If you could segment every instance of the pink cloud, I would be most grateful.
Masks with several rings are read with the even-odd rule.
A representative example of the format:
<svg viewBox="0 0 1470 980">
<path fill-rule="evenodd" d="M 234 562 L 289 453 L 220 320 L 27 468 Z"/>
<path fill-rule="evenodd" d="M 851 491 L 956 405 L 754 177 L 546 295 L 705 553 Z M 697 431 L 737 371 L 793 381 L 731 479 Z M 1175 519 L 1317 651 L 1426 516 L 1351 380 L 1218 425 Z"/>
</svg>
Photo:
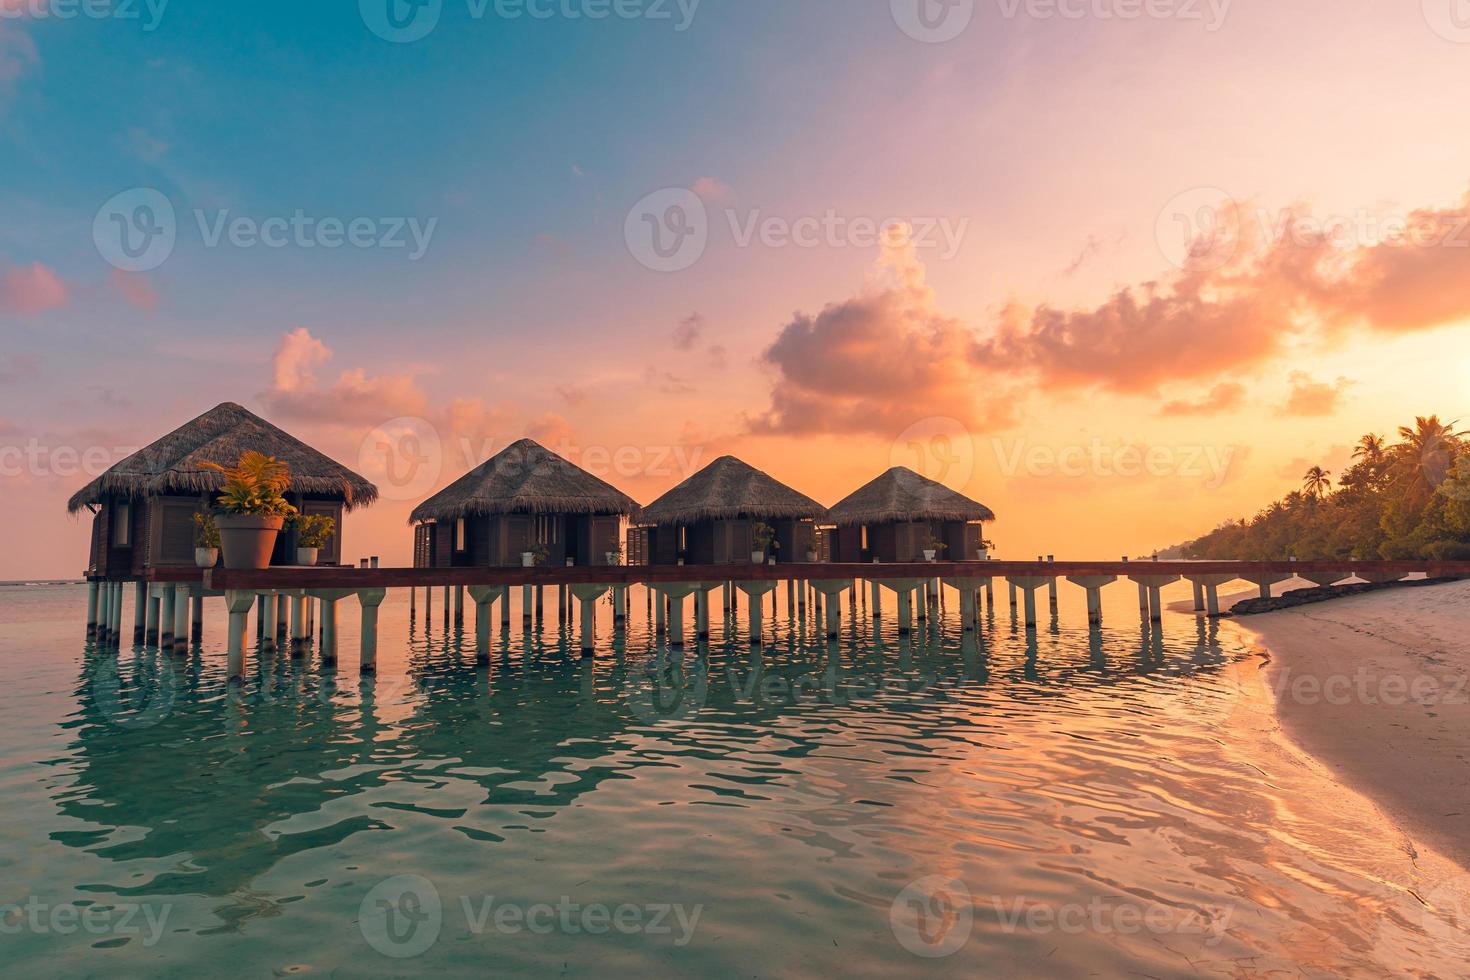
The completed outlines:
<svg viewBox="0 0 1470 980">
<path fill-rule="evenodd" d="M 0 269 L 0 312 L 15 315 L 30 315 L 65 306 L 69 298 L 69 287 L 55 272 L 36 261 L 29 266 Z"/>
<path fill-rule="evenodd" d="M 159 294 L 149 279 L 141 274 L 129 273 L 115 268 L 112 273 L 112 283 L 126 302 L 140 310 L 147 312 L 155 311 L 159 304 Z"/>
</svg>

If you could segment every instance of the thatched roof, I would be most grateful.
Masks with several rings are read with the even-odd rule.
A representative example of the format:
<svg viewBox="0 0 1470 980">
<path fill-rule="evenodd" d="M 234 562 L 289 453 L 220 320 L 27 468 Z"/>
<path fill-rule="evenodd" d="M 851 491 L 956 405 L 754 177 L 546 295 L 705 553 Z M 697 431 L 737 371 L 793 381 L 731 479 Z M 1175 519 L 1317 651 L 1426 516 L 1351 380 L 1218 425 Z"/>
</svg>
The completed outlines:
<svg viewBox="0 0 1470 980">
<path fill-rule="evenodd" d="M 528 438 L 513 444 L 420 505 L 411 515 L 410 522 L 447 521 L 463 517 L 517 513 L 590 515 L 630 515 L 638 510 L 637 503 L 619 490 Z"/>
<path fill-rule="evenodd" d="M 756 519 L 800 519 L 821 517 L 826 511 L 819 503 L 732 456 L 726 456 L 715 461 L 664 495 L 644 509 L 641 519 L 646 524 L 690 524 L 703 520 L 744 517 Z"/>
<path fill-rule="evenodd" d="M 895 467 L 831 507 L 828 519 L 840 526 L 915 521 L 991 521 L 996 516 L 989 508 L 905 467 Z"/>
<path fill-rule="evenodd" d="M 67 509 L 73 513 L 115 495 L 134 497 L 174 494 L 202 494 L 220 490 L 224 475 L 201 466 L 206 461 L 228 466 L 236 464 L 244 452 L 253 450 L 286 462 L 290 470 L 292 492 L 326 496 L 345 501 L 349 508 L 368 505 L 377 499 L 378 491 L 374 484 L 239 405 L 227 401 L 112 466 L 71 498 Z"/>
</svg>

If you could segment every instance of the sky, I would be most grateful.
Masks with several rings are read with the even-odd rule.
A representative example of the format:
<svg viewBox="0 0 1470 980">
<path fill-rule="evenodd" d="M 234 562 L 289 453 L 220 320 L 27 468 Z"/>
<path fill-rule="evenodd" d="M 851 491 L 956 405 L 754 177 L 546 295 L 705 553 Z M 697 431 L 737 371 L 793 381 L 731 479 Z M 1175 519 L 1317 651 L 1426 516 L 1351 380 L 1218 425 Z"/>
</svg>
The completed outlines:
<svg viewBox="0 0 1470 980">
<path fill-rule="evenodd" d="M 1462 0 L 1149 0 L 346 0 L 219 5 L 159 0 L 0 0 L 0 485 L 6 517 L 0 579 L 77 576 L 86 563 L 88 523 L 66 515 L 65 500 L 109 464 L 224 400 L 242 403 L 379 483 L 384 499 L 347 519 L 346 555 L 409 561 L 411 507 L 508 443 L 530 435 L 646 503 L 716 457 L 732 452 L 829 505 L 893 465 L 912 466 L 991 506 L 998 557 L 1114 558 L 1180 543 L 1296 489 L 1312 464 L 1340 473 L 1362 433 L 1390 433 L 1416 415 L 1466 416 L 1470 353 L 1470 145 L 1462 101 L 1470 81 L 1470 11 Z"/>
</svg>

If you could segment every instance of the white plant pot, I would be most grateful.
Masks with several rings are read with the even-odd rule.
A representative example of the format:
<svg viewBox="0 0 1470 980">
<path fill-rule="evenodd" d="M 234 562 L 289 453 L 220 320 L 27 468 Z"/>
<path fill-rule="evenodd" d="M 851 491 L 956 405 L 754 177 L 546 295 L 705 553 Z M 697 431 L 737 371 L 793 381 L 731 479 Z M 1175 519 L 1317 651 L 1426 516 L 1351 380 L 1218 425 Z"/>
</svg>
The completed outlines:
<svg viewBox="0 0 1470 980">
<path fill-rule="evenodd" d="M 818 562 L 819 556 L 817 552 L 813 551 L 808 551 L 806 554 L 807 563 L 814 564 Z"/>
<path fill-rule="evenodd" d="M 298 566 L 312 567 L 316 565 L 318 557 L 319 549 L 315 548 L 299 547 L 296 550 L 296 561 Z"/>
<path fill-rule="evenodd" d="M 528 552 L 524 552 L 521 554 L 523 567 L 533 567 L 535 562 L 535 557 L 534 553 Z"/>
<path fill-rule="evenodd" d="M 619 564 L 616 553 L 608 552 L 610 553 L 605 553 L 606 564 L 610 566 L 614 566 Z"/>
<path fill-rule="evenodd" d="M 984 561 L 988 561 L 989 559 L 988 549 L 982 548 L 978 551 L 977 560 Z"/>
<path fill-rule="evenodd" d="M 197 567 L 206 569 L 212 568 L 218 563 L 218 548 L 213 548 L 195 547 L 195 562 Z"/>
<path fill-rule="evenodd" d="M 752 564 L 765 564 L 765 554 L 761 551 L 752 551 Z"/>
<path fill-rule="evenodd" d="M 937 551 L 932 549 L 925 549 L 923 553 L 926 561 L 933 562 L 936 560 Z"/>
<path fill-rule="evenodd" d="M 777 564 L 777 560 L 775 556 L 768 557 L 767 564 L 770 566 L 774 566 Z"/>
</svg>

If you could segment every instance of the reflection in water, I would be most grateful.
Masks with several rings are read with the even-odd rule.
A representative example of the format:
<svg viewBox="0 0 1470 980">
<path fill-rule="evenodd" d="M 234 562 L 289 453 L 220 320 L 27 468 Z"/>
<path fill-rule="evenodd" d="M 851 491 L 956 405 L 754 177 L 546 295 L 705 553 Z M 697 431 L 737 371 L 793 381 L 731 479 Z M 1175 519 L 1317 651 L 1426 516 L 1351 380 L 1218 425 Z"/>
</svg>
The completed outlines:
<svg viewBox="0 0 1470 980">
<path fill-rule="evenodd" d="M 23 932 L 8 943 L 14 964 L 181 968 L 226 955 L 235 967 L 392 973 L 397 965 L 364 930 L 364 897 L 392 875 L 421 875 L 437 893 L 440 934 L 413 967 L 461 972 L 573 966 L 642 974 L 658 968 L 723 973 L 920 973 L 940 962 L 959 971 L 1039 976 L 1400 970 L 1431 972 L 1462 935 L 1425 945 L 1422 908 L 1401 882 L 1401 845 L 1372 812 L 1272 745 L 1255 660 L 1216 624 L 1178 616 L 1160 628 L 1118 616 L 1103 630 L 1069 629 L 1063 616 L 1030 631 L 989 609 L 978 633 L 962 633 L 950 609 L 934 610 L 909 638 L 844 609 L 843 640 L 825 641 L 817 610 L 766 621 L 774 642 L 755 650 L 714 602 L 715 640 L 674 651 L 638 621 L 625 633 L 600 623 L 602 657 L 581 659 L 573 627 L 553 622 L 498 631 L 491 666 L 476 666 L 471 633 L 397 623 L 386 605 L 379 675 L 256 650 L 246 685 L 228 689 L 217 649 L 174 658 L 147 651 L 73 656 L 61 637 L 33 644 L 46 663 L 79 665 L 55 694 L 31 676 L 5 776 L 12 797 L 0 854 L 41 900 L 115 910 L 136 901 L 168 907 L 168 929 L 150 949 L 134 938 Z M 515 930 L 470 913 L 488 896 L 523 907 L 568 901 L 702 910 L 687 945 L 655 931 Z"/>
</svg>

